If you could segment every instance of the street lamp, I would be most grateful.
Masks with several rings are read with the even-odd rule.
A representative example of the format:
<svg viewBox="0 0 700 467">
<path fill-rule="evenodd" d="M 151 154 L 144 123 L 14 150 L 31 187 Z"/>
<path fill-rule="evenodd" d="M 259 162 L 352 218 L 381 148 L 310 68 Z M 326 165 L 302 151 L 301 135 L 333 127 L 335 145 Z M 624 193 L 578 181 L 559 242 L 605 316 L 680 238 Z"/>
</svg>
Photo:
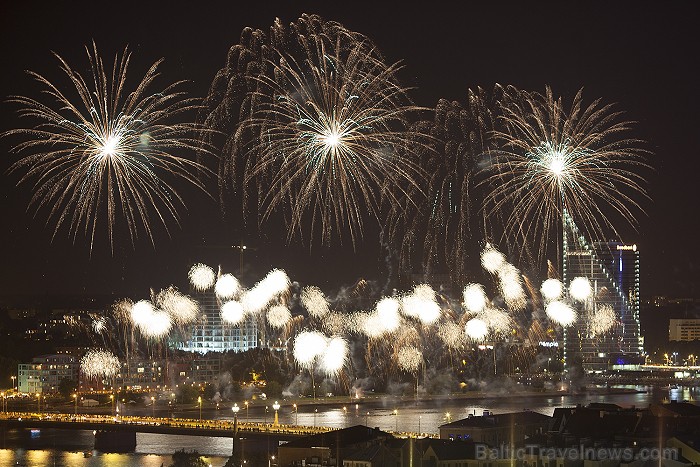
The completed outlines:
<svg viewBox="0 0 700 467">
<path fill-rule="evenodd" d="M 393 414 L 395 417 L 395 432 L 398 432 L 398 413 L 397 409 L 394 409 Z"/>
<path fill-rule="evenodd" d="M 278 401 L 275 401 L 273 405 L 273 408 L 275 412 L 274 417 L 274 426 L 278 426 L 279 425 L 278 414 L 278 410 L 280 409 L 280 405 Z"/>
<path fill-rule="evenodd" d="M 201 423 L 202 417 L 202 400 L 201 396 L 198 397 L 199 411 L 199 419 Z"/>
<path fill-rule="evenodd" d="M 152 408 L 152 417 L 155 417 L 155 397 L 153 396 L 151 396 Z"/>
<path fill-rule="evenodd" d="M 276 460 L 275 459 L 275 457 L 273 454 L 268 461 L 268 467 L 271 467 L 272 465 L 272 461 Z"/>
<path fill-rule="evenodd" d="M 3 399 L 2 406 L 2 411 L 5 412 L 6 412 L 6 403 L 5 394 L 6 393 L 2 392 L 0 394 L 1 395 Z"/>
<path fill-rule="evenodd" d="M 316 426 L 316 419 L 318 410 L 316 407 L 314 410 L 314 429 Z"/>
<path fill-rule="evenodd" d="M 11 376 L 12 384 L 13 391 L 15 391 L 15 381 L 17 377 L 15 376 Z"/>
<path fill-rule="evenodd" d="M 112 407 L 113 415 L 115 412 L 115 399 L 113 394 L 111 394 L 110 397 Z"/>
<path fill-rule="evenodd" d="M 74 415 L 77 416 L 77 397 L 78 397 L 77 393 L 75 393 L 71 396 L 74 398 Z"/>
<path fill-rule="evenodd" d="M 234 415 L 234 429 L 232 447 L 232 456 L 236 455 L 235 454 L 235 442 L 237 435 L 237 416 L 240 409 L 236 402 L 233 406 L 232 411 Z"/>
<path fill-rule="evenodd" d="M 246 409 L 246 423 L 250 422 L 249 421 L 249 403 L 248 401 L 244 401 L 244 402 Z"/>
<path fill-rule="evenodd" d="M 294 403 L 293 406 L 295 414 L 295 425 L 298 426 L 298 408 L 296 403 Z"/>
<path fill-rule="evenodd" d="M 418 435 L 420 438 L 421 430 L 421 423 L 422 415 L 419 415 L 418 424 Z"/>
<path fill-rule="evenodd" d="M 368 426 L 368 420 L 369 412 L 370 411 L 366 412 L 365 421 L 365 426 Z"/>
<path fill-rule="evenodd" d="M 41 398 L 40 393 L 36 393 L 37 401 L 37 412 L 40 413 L 41 411 L 40 404 Z"/>
</svg>

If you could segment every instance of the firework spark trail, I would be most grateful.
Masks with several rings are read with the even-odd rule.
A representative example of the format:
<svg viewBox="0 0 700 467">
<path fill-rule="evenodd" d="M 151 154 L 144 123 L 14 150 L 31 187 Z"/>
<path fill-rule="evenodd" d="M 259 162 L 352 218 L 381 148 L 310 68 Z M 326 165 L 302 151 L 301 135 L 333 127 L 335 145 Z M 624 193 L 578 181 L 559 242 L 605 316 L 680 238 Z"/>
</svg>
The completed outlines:
<svg viewBox="0 0 700 467">
<path fill-rule="evenodd" d="M 25 139 L 13 148 L 15 152 L 28 154 L 12 165 L 11 171 L 25 170 L 20 182 L 33 181 L 33 195 L 29 204 L 38 210 L 45 208 L 49 211 L 47 222 L 56 222 L 54 237 L 63 224 L 69 224 L 70 234 L 75 238 L 79 230 L 84 229 L 92 250 L 102 207 L 106 206 L 109 243 L 113 247 L 118 214 L 124 219 L 133 243 L 142 227 L 153 243 L 151 218 L 156 217 L 167 229 L 166 218 L 170 217 L 178 221 L 177 207 L 185 204 L 172 185 L 160 176 L 166 174 L 204 190 L 204 185 L 192 174 L 207 173 L 207 169 L 198 163 L 173 154 L 184 150 L 210 154 L 211 146 L 195 138 L 193 131 L 207 131 L 195 124 L 170 122 L 173 118 L 197 108 L 196 100 L 183 97 L 180 81 L 157 92 L 150 92 L 162 59 L 153 64 L 134 91 L 129 93 L 125 87 L 130 54 L 125 48 L 121 57 L 116 55 L 111 76 L 107 74 L 94 42 L 91 50 L 86 47 L 92 74 L 86 79 L 57 55 L 62 71 L 67 75 L 77 94 L 77 101 L 72 101 L 68 94 L 37 73 L 29 73 L 44 89 L 44 93 L 54 99 L 53 106 L 28 97 L 14 96 L 9 100 L 20 105 L 19 115 L 39 122 L 35 127 L 10 130 L 2 136 L 19 136 Z"/>
<path fill-rule="evenodd" d="M 538 244 L 541 258 L 545 255 L 552 236 L 556 236 L 561 227 L 563 217 L 567 212 L 590 238 L 604 238 L 604 228 L 615 229 L 608 217 L 608 212 L 614 212 L 631 225 L 636 225 L 633 210 L 642 210 L 634 196 L 646 196 L 643 177 L 639 172 L 648 168 L 646 161 L 648 152 L 640 148 L 641 142 L 628 136 L 633 123 L 621 119 L 621 113 L 597 100 L 587 107 L 583 105 L 582 91 L 578 92 L 567 109 L 548 86 L 544 94 L 530 93 L 514 90 L 504 95 L 501 104 L 503 130 L 494 132 L 501 146 L 487 170 L 486 183 L 492 187 L 487 199 L 491 215 L 508 212 L 504 235 L 515 243 Z"/>
<path fill-rule="evenodd" d="M 216 283 L 216 274 L 212 268 L 204 264 L 200 263 L 193 265 L 188 274 L 188 276 L 190 283 L 197 291 L 202 292 L 211 288 Z"/>
</svg>

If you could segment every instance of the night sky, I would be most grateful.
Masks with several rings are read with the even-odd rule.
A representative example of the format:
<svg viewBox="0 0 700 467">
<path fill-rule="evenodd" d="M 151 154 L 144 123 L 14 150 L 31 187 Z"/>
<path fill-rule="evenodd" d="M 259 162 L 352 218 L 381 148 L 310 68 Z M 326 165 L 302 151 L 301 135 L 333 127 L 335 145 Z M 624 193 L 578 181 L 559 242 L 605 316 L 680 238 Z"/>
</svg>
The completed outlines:
<svg viewBox="0 0 700 467">
<path fill-rule="evenodd" d="M 568 100 L 583 86 L 585 103 L 599 97 L 606 102 L 616 102 L 630 120 L 639 121 L 635 134 L 648 142 L 647 148 L 654 152 L 648 186 L 651 201 L 641 201 L 648 215 L 640 215 L 638 232 L 621 225 L 622 241 L 640 245 L 643 272 L 642 295 L 700 296 L 700 249 L 696 244 L 699 224 L 700 164 L 698 62 L 700 4 L 694 2 L 514 2 L 485 7 L 469 2 L 423 2 L 421 7 L 381 2 L 220 2 L 227 7 L 207 6 L 210 2 L 141 2 L 75 2 L 4 2 L 0 10 L 1 54 L 0 97 L 16 94 L 38 97 L 38 88 L 23 71 L 32 70 L 60 83 L 63 78 L 51 51 L 57 52 L 76 68 L 84 71 L 88 65 L 83 46 L 94 40 L 107 63 L 128 44 L 133 53 L 129 75 L 137 78 L 156 60 L 164 56 L 162 85 L 184 78 L 193 82 L 186 87 L 192 96 L 204 97 L 216 72 L 223 66 L 228 49 L 238 42 L 241 31 L 246 26 L 267 30 L 277 16 L 286 24 L 304 13 L 314 13 L 371 37 L 390 62 L 403 60 L 402 83 L 418 88 L 411 94 L 417 104 L 432 108 L 440 97 L 464 102 L 467 89 L 482 86 L 489 90 L 496 82 L 542 92 L 547 84 Z M 15 186 L 19 176 L 6 171 L 16 156 L 8 153 L 14 140 L 0 140 L 1 162 L 0 295 L 110 294 L 146 299 L 150 287 L 186 284 L 186 272 L 192 263 L 202 261 L 237 273 L 239 256 L 231 246 L 241 242 L 240 228 L 223 223 L 216 202 L 199 193 L 184 189 L 189 211 L 182 211 L 181 228 L 171 223 L 171 235 L 157 228 L 155 249 L 144 235 L 132 248 L 129 238 L 117 238 L 114 253 L 105 242 L 97 243 L 91 254 L 89 244 L 80 234 L 74 242 L 63 229 L 53 238 L 53 225 L 45 226 L 46 214 L 26 210 L 31 194 L 31 183 Z M 251 283 L 273 267 L 283 267 L 294 280 L 328 289 L 365 277 L 380 280 L 386 271 L 375 231 L 370 229 L 354 253 L 351 245 L 327 247 L 286 241 L 286 233 L 272 226 L 258 233 L 251 227 L 242 241 L 254 248 L 245 258 L 244 282 Z M 22 126 L 15 114 L 16 105 L 0 103 L 0 131 Z M 210 179 L 210 190 L 216 198 L 216 183 Z"/>
</svg>

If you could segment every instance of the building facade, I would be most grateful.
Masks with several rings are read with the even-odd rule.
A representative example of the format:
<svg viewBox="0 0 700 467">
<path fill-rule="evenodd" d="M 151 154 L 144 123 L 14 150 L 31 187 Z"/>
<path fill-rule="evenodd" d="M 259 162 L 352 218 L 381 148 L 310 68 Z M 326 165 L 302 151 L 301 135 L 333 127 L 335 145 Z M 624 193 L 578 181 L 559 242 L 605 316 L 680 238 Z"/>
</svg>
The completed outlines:
<svg viewBox="0 0 700 467">
<path fill-rule="evenodd" d="M 200 353 L 233 351 L 240 352 L 254 348 L 258 346 L 258 325 L 257 318 L 253 316 L 248 316 L 240 323 L 235 325 L 227 324 L 222 320 L 220 310 L 222 304 L 213 291 L 201 293 L 194 292 L 190 295 L 199 303 L 202 318 L 194 323 L 186 333 L 178 338 L 174 343 L 175 347 L 181 350 Z"/>
<path fill-rule="evenodd" d="M 689 341 L 700 340 L 700 319 L 669 319 L 669 341 Z"/>
<path fill-rule="evenodd" d="M 74 383 L 78 381 L 79 364 L 73 355 L 43 355 L 33 358 L 31 363 L 23 364 L 18 364 L 18 391 L 21 393 L 36 394 L 53 393 L 58 392 L 62 380 L 67 379 Z"/>
<path fill-rule="evenodd" d="M 586 371 L 596 371 L 608 369 L 613 365 L 639 364 L 643 362 L 643 340 L 640 334 L 639 314 L 640 306 L 640 253 L 637 245 L 628 245 L 618 242 L 587 242 L 570 217 L 565 215 L 565 233 L 563 241 L 563 282 L 567 287 L 575 277 L 587 277 L 593 289 L 590 298 L 582 303 L 575 303 L 579 317 L 575 324 L 564 329 L 564 358 L 567 366 L 579 361 Z M 605 306 L 611 307 L 615 311 L 616 321 L 610 330 L 604 333 L 594 333 L 591 326 L 592 319 L 598 309 Z"/>
</svg>

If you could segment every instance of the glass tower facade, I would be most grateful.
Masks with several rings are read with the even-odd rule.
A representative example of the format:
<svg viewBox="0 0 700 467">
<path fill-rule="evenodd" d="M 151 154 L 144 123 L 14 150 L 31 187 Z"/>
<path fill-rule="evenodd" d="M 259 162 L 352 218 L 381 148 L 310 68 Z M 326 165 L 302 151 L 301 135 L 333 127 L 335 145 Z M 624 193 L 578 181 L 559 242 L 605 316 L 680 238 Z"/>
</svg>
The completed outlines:
<svg viewBox="0 0 700 467">
<path fill-rule="evenodd" d="M 563 282 L 567 287 L 575 277 L 587 277 L 590 281 L 593 293 L 589 299 L 582 303 L 575 303 L 579 317 L 575 324 L 565 329 L 564 336 L 564 356 L 567 367 L 580 362 L 586 371 L 596 371 L 608 369 L 615 365 L 629 365 L 643 363 L 643 340 L 640 335 L 639 315 L 640 301 L 640 254 L 636 245 L 626 245 L 619 242 L 587 242 L 570 217 L 565 214 L 563 246 Z M 595 334 L 591 329 L 591 324 L 597 310 L 603 306 L 610 306 L 615 312 L 616 322 L 610 330 L 604 333 Z"/>
<path fill-rule="evenodd" d="M 202 353 L 232 351 L 239 352 L 248 350 L 258 346 L 258 324 L 255 317 L 249 316 L 237 325 L 231 325 L 223 322 L 220 312 L 221 303 L 217 298 L 214 292 L 194 293 L 190 294 L 199 303 L 201 314 L 200 320 L 194 323 L 185 335 L 181 336 L 174 344 L 180 350 Z"/>
</svg>

